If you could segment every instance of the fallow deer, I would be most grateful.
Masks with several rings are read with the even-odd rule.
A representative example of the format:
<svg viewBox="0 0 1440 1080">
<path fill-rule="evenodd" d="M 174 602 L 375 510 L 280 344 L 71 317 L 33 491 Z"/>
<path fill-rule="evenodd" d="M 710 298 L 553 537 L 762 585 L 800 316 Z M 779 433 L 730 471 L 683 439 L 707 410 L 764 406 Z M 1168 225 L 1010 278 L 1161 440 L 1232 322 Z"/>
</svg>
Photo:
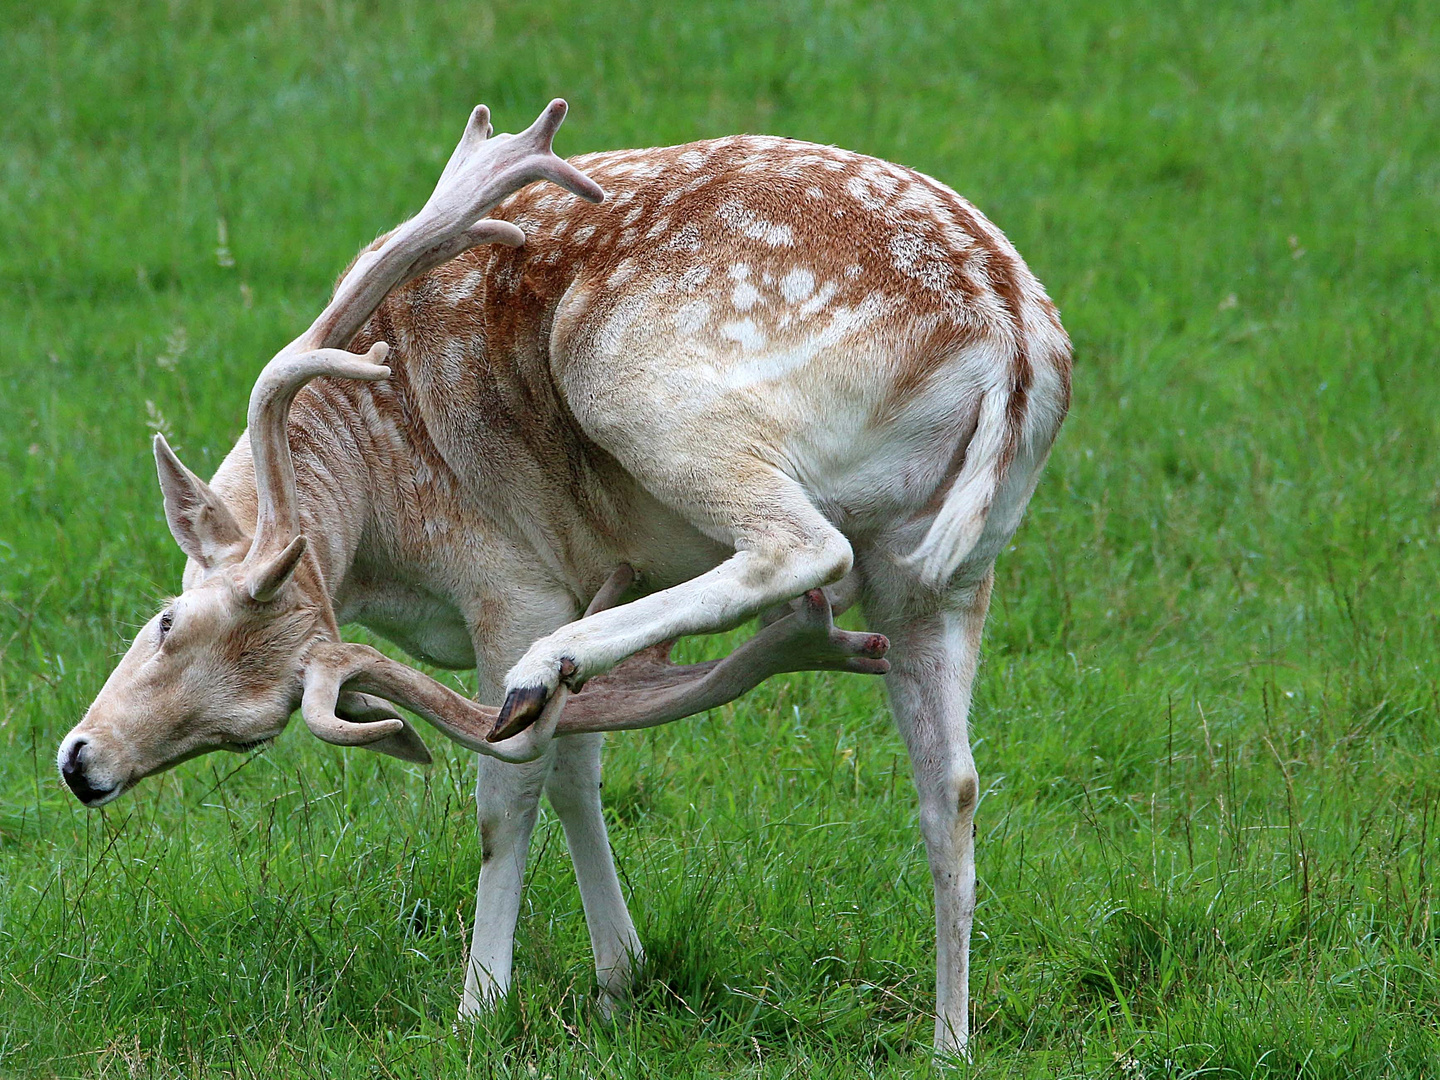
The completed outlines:
<svg viewBox="0 0 1440 1080">
<path fill-rule="evenodd" d="M 421 761 L 429 757 L 397 703 L 481 755 L 477 795 L 483 858 L 461 1012 L 472 1016 L 509 988 L 524 861 L 542 789 L 557 811 L 573 856 L 604 1001 L 623 998 L 642 953 L 614 869 L 599 797 L 601 731 L 663 722 L 730 699 L 779 669 L 837 667 L 885 675 L 896 720 L 910 753 L 937 902 L 937 1047 L 961 1050 L 967 1039 L 968 948 L 975 897 L 972 823 L 979 793 L 966 716 L 997 555 L 1014 533 L 1069 403 L 1070 346 L 1053 305 L 1004 235 L 964 199 L 924 174 L 829 146 L 750 136 L 560 160 L 550 148 L 566 106 L 557 100 L 522 135 L 490 137 L 489 111 L 479 106 L 421 213 L 361 252 L 317 321 L 264 368 L 251 395 L 247 430 L 207 486 L 157 437 L 155 448 L 167 520 L 187 559 L 183 592 L 146 625 L 58 753 L 62 777 L 86 805 L 100 806 L 151 774 L 213 748 L 245 749 L 279 734 L 295 707 L 317 737 Z M 342 642 L 342 624 L 362 623 L 429 663 L 479 671 L 481 706 L 367 647 Z M 677 669 L 664 659 L 667 641 L 731 628 L 760 613 L 768 623 L 752 643 L 718 664 Z M 832 626 L 826 590 L 859 601 L 875 634 L 846 633 Z M 621 604 L 630 566 L 648 593 Z"/>
</svg>

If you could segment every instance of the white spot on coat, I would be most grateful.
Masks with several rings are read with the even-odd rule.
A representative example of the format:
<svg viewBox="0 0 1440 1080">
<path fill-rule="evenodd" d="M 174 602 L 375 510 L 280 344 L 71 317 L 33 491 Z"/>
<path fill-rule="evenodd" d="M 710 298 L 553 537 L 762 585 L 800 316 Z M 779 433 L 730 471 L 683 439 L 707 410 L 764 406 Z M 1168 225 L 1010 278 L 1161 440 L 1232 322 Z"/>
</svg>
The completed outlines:
<svg viewBox="0 0 1440 1080">
<path fill-rule="evenodd" d="M 663 245 L 667 249 L 688 252 L 699 251 L 703 243 L 700 231 L 694 223 L 686 223 L 676 230 Z"/>
<path fill-rule="evenodd" d="M 782 296 L 790 303 L 797 303 L 805 300 L 814 291 L 815 285 L 814 275 L 807 269 L 798 267 L 791 270 L 780 279 L 779 285 Z"/>
<path fill-rule="evenodd" d="M 724 374 L 725 384 L 733 388 L 742 388 L 782 378 L 806 365 L 819 353 L 837 348 L 849 335 L 863 332 L 873 322 L 887 313 L 895 305 L 891 299 L 873 293 L 855 307 L 836 307 L 826 323 L 799 343 L 783 350 L 770 352 L 739 362 Z M 721 332 L 736 341 L 748 326 L 753 326 L 748 319 L 740 324 L 726 324 Z M 765 343 L 763 338 L 750 349 L 759 350 Z"/>
<path fill-rule="evenodd" d="M 732 291 L 731 298 L 733 306 L 739 311 L 744 312 L 749 310 L 760 298 L 760 292 L 747 281 L 741 281 L 736 283 Z"/>
<path fill-rule="evenodd" d="M 724 323 L 721 328 L 722 337 L 737 343 L 745 350 L 757 350 L 764 347 L 768 340 L 766 336 L 756 325 L 753 320 L 748 317 L 737 322 Z"/>
<path fill-rule="evenodd" d="M 732 199 L 722 203 L 716 212 L 716 216 L 728 227 L 738 231 L 747 237 L 775 247 L 792 246 L 794 242 L 793 232 L 789 226 L 766 221 L 738 201 Z"/>
<path fill-rule="evenodd" d="M 876 211 L 883 210 L 886 205 L 885 200 L 877 197 L 872 193 L 871 188 L 865 177 L 858 175 L 850 177 L 846 182 L 846 189 L 849 194 L 868 210 Z"/>
<path fill-rule="evenodd" d="M 688 336 L 694 336 L 704 329 L 709 321 L 711 313 L 710 305 L 706 301 L 697 299 L 688 302 L 680 306 L 675 313 L 674 318 L 675 325 L 680 332 Z"/>
<path fill-rule="evenodd" d="M 892 236 L 889 245 L 895 269 L 920 282 L 927 289 L 941 291 L 948 287 L 952 274 L 951 268 L 945 260 L 946 252 L 937 244 L 912 231 L 903 229 Z"/>
<path fill-rule="evenodd" d="M 609 276 L 606 281 L 607 285 L 613 287 L 621 286 L 628 282 L 635 276 L 637 268 L 633 262 L 628 258 L 621 261 L 616 268 Z"/>
<path fill-rule="evenodd" d="M 711 272 L 710 267 L 698 264 L 687 269 L 680 275 L 679 282 L 680 288 L 687 293 L 696 291 L 707 280 Z"/>
<path fill-rule="evenodd" d="M 485 276 L 482 270 L 477 269 L 469 271 L 453 283 L 446 291 L 446 298 L 452 303 L 459 303 L 472 297 L 482 284 Z"/>
<path fill-rule="evenodd" d="M 799 307 L 798 312 L 801 317 L 807 317 L 815 313 L 828 304 L 837 292 L 837 288 L 833 282 L 825 282 L 819 290 Z"/>
</svg>

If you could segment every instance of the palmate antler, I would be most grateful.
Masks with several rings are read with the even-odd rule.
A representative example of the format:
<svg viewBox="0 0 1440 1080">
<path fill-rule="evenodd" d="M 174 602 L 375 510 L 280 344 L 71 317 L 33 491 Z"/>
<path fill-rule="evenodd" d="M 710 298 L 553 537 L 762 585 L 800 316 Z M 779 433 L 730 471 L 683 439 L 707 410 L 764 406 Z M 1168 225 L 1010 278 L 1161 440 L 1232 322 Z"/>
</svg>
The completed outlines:
<svg viewBox="0 0 1440 1080">
<path fill-rule="evenodd" d="M 885 636 L 837 630 L 824 591 L 816 589 L 802 597 L 797 611 L 768 625 L 724 659 L 683 666 L 670 662 L 671 641 L 637 654 L 590 681 L 578 692 L 560 695 L 537 724 L 509 738 L 494 730 L 499 709 L 479 704 L 365 645 L 319 643 L 309 653 L 302 715 L 313 733 L 325 741 L 348 746 L 362 745 L 410 760 L 430 760 L 417 736 L 386 706 L 393 701 L 416 713 L 459 744 L 477 752 L 510 761 L 534 760 L 551 737 L 583 732 L 641 729 L 671 722 L 730 702 L 773 675 L 791 671 L 834 670 L 883 675 L 889 668 Z M 587 614 L 615 605 L 635 578 L 632 569 L 622 565 L 600 591 Z"/>
<path fill-rule="evenodd" d="M 258 495 L 257 523 L 248 557 L 253 592 L 262 587 L 271 563 L 303 554 L 295 502 L 295 479 L 286 431 L 289 408 L 297 393 L 313 378 L 327 376 L 373 381 L 387 378 L 391 371 L 383 365 L 389 346 L 380 341 L 362 357 L 343 350 L 389 293 L 406 282 L 474 246 L 491 242 L 518 247 L 525 235 L 513 224 L 484 218 L 484 214 L 511 193 L 535 181 L 548 180 L 593 203 L 604 199 L 600 186 L 552 152 L 552 141 L 567 112 L 566 102 L 556 98 L 530 127 L 518 134 L 491 137 L 490 115 L 486 106 L 477 105 L 429 200 L 417 215 L 393 231 L 377 247 L 361 255 L 336 290 L 332 300 L 311 326 L 270 361 L 253 387 L 247 419 Z"/>
</svg>

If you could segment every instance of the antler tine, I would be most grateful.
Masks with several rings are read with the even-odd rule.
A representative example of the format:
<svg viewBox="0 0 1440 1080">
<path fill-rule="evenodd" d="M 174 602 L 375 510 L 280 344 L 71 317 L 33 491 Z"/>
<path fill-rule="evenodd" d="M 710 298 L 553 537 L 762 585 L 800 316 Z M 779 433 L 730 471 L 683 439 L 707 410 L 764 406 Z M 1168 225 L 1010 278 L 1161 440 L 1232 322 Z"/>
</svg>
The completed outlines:
<svg viewBox="0 0 1440 1080">
<path fill-rule="evenodd" d="M 330 304 L 298 342 L 309 348 L 345 345 L 389 292 L 427 270 L 481 243 L 498 243 L 516 247 L 524 242 L 523 232 L 509 223 L 485 220 L 484 215 L 506 196 L 533 182 L 547 179 L 589 201 L 600 202 L 604 193 L 597 183 L 553 153 L 552 141 L 569 108 L 562 99 L 555 99 L 529 127 L 519 134 L 490 136 L 489 110 L 477 105 L 431 196 L 416 216 L 394 230 L 377 248 L 361 256 L 339 286 Z"/>
<path fill-rule="evenodd" d="M 612 573 L 592 599 L 584 613 L 586 617 L 608 609 L 616 605 L 624 595 L 638 580 L 638 573 L 628 564 L 622 563 Z"/>
<path fill-rule="evenodd" d="M 402 719 L 393 716 L 359 722 L 339 717 L 337 711 L 342 687 L 351 674 L 343 664 L 313 663 L 306 669 L 301 707 L 302 716 L 310 731 L 323 741 L 342 746 L 367 745 L 399 733 L 405 727 Z"/>
<path fill-rule="evenodd" d="M 558 98 L 521 134 L 491 137 L 489 110 L 477 105 L 432 194 L 419 213 L 358 258 L 317 320 L 268 364 L 252 392 L 249 421 L 258 497 L 257 527 L 250 556 L 274 555 L 292 540 L 298 529 L 294 504 L 294 475 L 285 432 L 289 408 L 299 390 L 312 378 L 325 376 L 374 380 L 387 378 L 390 370 L 382 366 L 386 346 L 380 342 L 363 358 L 342 351 L 391 290 L 478 244 L 498 243 L 514 247 L 524 243 L 524 235 L 515 225 L 483 217 L 500 200 L 532 182 L 547 179 L 592 202 L 604 199 L 600 186 L 553 153 L 552 141 L 569 107 Z"/>
<path fill-rule="evenodd" d="M 378 720 L 401 719 L 395 706 L 385 700 L 365 694 L 351 691 L 343 691 L 339 694 L 334 713 L 337 718 L 356 723 L 372 722 Z M 431 764 L 433 760 L 423 741 L 410 724 L 402 720 L 403 728 L 398 732 L 365 745 L 367 749 L 408 761 L 425 765 Z"/>
<path fill-rule="evenodd" d="M 444 185 L 454 173 L 493 133 L 489 108 L 483 104 L 477 104 L 473 109 L 461 138 L 443 170 L 437 186 Z"/>
</svg>

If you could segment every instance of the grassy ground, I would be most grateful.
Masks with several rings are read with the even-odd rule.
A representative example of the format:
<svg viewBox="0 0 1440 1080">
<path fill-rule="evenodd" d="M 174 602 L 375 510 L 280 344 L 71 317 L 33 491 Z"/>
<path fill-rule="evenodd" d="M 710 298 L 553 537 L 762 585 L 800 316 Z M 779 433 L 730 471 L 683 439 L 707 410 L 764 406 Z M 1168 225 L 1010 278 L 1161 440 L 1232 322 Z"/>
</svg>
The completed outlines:
<svg viewBox="0 0 1440 1080">
<path fill-rule="evenodd" d="M 1435 861 L 1440 821 L 1436 322 L 1440 264 L 1440 16 L 1427 3 L 956 3 L 617 4 L 53 2 L 0 10 L 0 303 L 6 395 L 0 511 L 0 1075 L 54 1077 L 823 1076 L 925 1072 L 933 982 L 929 886 L 906 763 L 876 683 L 850 677 L 781 679 L 705 719 L 612 740 L 607 787 L 617 853 L 651 962 L 634 1013 L 614 1027 L 597 1019 L 583 921 L 557 822 L 538 827 L 519 935 L 519 993 L 482 1029 L 451 1034 L 478 860 L 465 756 L 443 748 L 432 772 L 322 746 L 297 730 L 265 754 L 188 764 L 100 813 L 82 812 L 53 775 L 52 754 L 158 596 L 177 587 L 181 561 L 162 524 L 145 434 L 162 427 L 204 472 L 240 431 L 250 382 L 264 360 L 319 309 L 334 275 L 359 245 L 419 205 L 475 100 L 513 129 L 556 93 L 572 100 L 567 153 L 759 130 L 842 144 L 922 168 L 967 193 L 1007 231 L 1057 298 L 1078 348 L 1075 409 L 1014 550 L 1004 555 L 973 722 L 982 782 L 975 968 L 976 1077 L 1410 1077 L 1440 1070 Z"/>
</svg>

